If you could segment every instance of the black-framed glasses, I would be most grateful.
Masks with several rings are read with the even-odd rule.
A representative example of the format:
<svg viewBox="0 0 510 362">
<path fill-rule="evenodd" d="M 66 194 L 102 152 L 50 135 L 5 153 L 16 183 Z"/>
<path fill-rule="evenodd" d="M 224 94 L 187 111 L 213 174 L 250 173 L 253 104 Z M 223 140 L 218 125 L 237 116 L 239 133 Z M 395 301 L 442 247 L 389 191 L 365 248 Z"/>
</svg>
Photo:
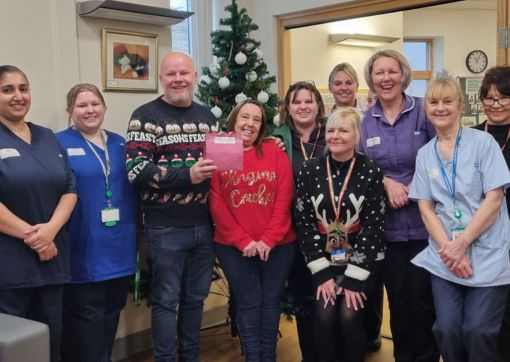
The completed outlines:
<svg viewBox="0 0 510 362">
<path fill-rule="evenodd" d="M 510 97 L 492 98 L 494 97 L 484 97 L 486 98 L 482 98 L 482 103 L 487 106 L 491 106 L 495 104 L 496 102 L 500 105 L 502 106 L 506 106 L 510 104 Z"/>
</svg>

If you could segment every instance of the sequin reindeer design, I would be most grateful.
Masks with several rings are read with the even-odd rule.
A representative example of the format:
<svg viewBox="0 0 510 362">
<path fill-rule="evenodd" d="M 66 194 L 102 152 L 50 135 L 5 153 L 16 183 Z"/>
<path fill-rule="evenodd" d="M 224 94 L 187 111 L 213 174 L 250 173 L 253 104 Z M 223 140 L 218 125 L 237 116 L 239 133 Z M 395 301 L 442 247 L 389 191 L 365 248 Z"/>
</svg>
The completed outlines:
<svg viewBox="0 0 510 362">
<path fill-rule="evenodd" d="M 354 207 L 354 213 L 351 217 L 351 210 L 346 210 L 346 219 L 343 223 L 342 220 L 334 220 L 328 221 L 326 215 L 326 211 L 324 208 L 320 214 L 319 211 L 319 206 L 324 198 L 324 194 L 321 194 L 316 198 L 312 196 L 311 201 L 313 205 L 318 222 L 319 233 L 327 235 L 326 252 L 331 254 L 332 250 L 341 248 L 345 250 L 345 256 L 344 260 L 348 261 L 353 252 L 353 247 L 349 244 L 348 235 L 351 232 L 356 232 L 360 230 L 360 225 L 359 216 L 365 196 L 361 195 L 357 200 L 355 195 L 351 193 L 348 197 Z"/>
</svg>

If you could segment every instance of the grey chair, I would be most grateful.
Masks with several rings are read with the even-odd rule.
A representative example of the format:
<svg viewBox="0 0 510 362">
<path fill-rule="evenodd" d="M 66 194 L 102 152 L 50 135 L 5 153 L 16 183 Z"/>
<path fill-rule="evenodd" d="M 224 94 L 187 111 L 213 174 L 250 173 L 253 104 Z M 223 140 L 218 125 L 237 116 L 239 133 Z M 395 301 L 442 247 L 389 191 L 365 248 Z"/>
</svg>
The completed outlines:
<svg viewBox="0 0 510 362">
<path fill-rule="evenodd" d="M 47 325 L 42 323 L 22 318 L 0 313 L 0 362 L 50 362 L 50 344 L 49 329 Z"/>
</svg>

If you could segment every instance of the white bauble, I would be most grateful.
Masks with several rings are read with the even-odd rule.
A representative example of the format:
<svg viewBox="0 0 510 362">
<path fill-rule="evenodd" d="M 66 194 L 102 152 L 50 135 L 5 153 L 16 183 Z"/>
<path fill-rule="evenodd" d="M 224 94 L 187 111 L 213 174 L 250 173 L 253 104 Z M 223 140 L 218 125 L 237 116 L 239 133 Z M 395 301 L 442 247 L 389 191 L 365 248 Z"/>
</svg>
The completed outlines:
<svg viewBox="0 0 510 362">
<path fill-rule="evenodd" d="M 215 105 L 212 109 L 211 107 L 211 111 L 216 118 L 219 119 L 222 115 L 222 111 L 220 107 L 219 109 L 219 107 Z"/>
<path fill-rule="evenodd" d="M 211 73 L 211 74 L 215 74 L 220 71 L 221 67 L 217 62 L 214 62 L 209 65 L 209 69 Z"/>
<path fill-rule="evenodd" d="M 247 96 L 242 92 L 240 93 L 235 96 L 235 100 L 236 104 L 242 103 L 243 102 L 247 100 Z"/>
<path fill-rule="evenodd" d="M 257 78 L 257 73 L 254 71 L 250 71 L 245 74 L 245 79 L 250 82 L 254 82 Z"/>
<path fill-rule="evenodd" d="M 257 59 L 262 59 L 263 55 L 262 49 L 261 51 L 259 48 L 255 48 L 257 49 L 254 49 L 252 53 L 254 53 L 256 55 Z"/>
<path fill-rule="evenodd" d="M 235 56 L 234 60 L 238 65 L 242 65 L 246 63 L 247 59 L 247 56 L 242 52 L 238 52 Z"/>
<path fill-rule="evenodd" d="M 211 83 L 211 78 L 207 75 L 202 75 L 199 79 L 199 83 L 204 83 L 208 85 Z"/>
<path fill-rule="evenodd" d="M 267 102 L 269 100 L 269 96 L 267 92 L 263 91 L 260 91 L 257 96 L 257 100 L 261 103 L 263 104 Z"/>
<path fill-rule="evenodd" d="M 273 124 L 278 127 L 280 124 L 280 119 L 279 114 L 276 114 L 273 118 Z"/>
<path fill-rule="evenodd" d="M 221 77 L 218 81 L 218 84 L 221 89 L 226 89 L 230 84 L 230 82 L 228 78 L 224 76 L 225 77 Z"/>
</svg>

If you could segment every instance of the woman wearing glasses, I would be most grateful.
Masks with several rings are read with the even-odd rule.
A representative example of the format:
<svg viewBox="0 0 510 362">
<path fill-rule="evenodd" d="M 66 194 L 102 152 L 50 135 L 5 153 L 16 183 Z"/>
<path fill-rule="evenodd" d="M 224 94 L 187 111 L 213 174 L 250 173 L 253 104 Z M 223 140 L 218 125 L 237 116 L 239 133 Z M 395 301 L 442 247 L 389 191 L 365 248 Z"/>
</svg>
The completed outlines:
<svg viewBox="0 0 510 362">
<path fill-rule="evenodd" d="M 291 84 L 287 92 L 280 113 L 281 125 L 273 131 L 273 136 L 281 138 L 288 156 L 291 161 L 295 179 L 304 161 L 319 156 L 323 152 L 325 145 L 325 138 L 324 119 L 325 115 L 324 104 L 320 93 L 313 83 L 308 81 L 302 81 Z M 289 287 L 293 294 L 299 309 L 296 315 L 296 322 L 300 347 L 303 362 L 313 362 L 320 360 L 314 343 L 313 320 L 312 312 L 314 304 L 315 292 L 311 274 L 305 263 L 304 258 L 300 250 L 296 247 L 296 253 L 292 270 L 288 279 Z"/>
<path fill-rule="evenodd" d="M 483 107 L 487 120 L 473 128 L 487 132 L 495 138 L 501 149 L 507 165 L 510 167 L 510 146 L 508 146 L 510 135 L 510 67 L 506 66 L 490 68 L 486 73 L 479 91 L 479 96 L 482 101 Z M 499 350 L 502 360 L 506 361 L 510 361 L 510 344 L 507 343 L 510 339 L 510 297 L 507 302 L 506 310 L 499 338 Z M 506 192 L 506 199 L 507 208 L 510 209 L 510 193 Z"/>
</svg>

